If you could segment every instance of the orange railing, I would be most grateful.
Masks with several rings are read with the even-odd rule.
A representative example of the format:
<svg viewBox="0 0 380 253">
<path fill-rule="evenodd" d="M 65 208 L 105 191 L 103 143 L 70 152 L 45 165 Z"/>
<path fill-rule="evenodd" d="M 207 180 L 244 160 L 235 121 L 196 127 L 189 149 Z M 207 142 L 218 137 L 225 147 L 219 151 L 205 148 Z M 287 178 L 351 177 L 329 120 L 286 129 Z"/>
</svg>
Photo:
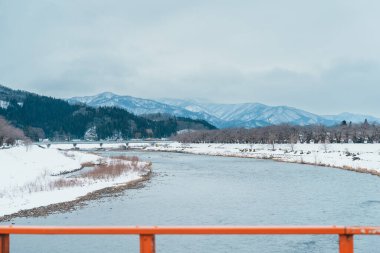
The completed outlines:
<svg viewBox="0 0 380 253">
<path fill-rule="evenodd" d="M 332 226 L 309 226 L 295 227 L 291 226 L 281 227 L 193 227 L 137 227 L 45 227 L 23 226 L 0 226 L 0 253 L 9 253 L 10 247 L 10 234 L 26 234 L 65 235 L 83 234 L 122 235 L 140 235 L 140 253 L 155 253 L 155 235 L 306 235 L 310 234 L 315 235 L 339 235 L 339 253 L 354 253 L 353 239 L 354 235 L 380 235 L 380 227 L 354 227 Z"/>
</svg>

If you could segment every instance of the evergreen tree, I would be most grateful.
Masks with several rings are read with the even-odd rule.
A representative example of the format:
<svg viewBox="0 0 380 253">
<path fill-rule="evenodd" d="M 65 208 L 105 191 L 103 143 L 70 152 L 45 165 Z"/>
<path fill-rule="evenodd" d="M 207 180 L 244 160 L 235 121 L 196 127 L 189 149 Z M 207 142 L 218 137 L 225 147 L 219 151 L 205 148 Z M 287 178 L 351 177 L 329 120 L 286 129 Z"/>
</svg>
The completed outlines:
<svg viewBox="0 0 380 253">
<path fill-rule="evenodd" d="M 16 100 L 11 100 L 7 109 L 0 108 L 0 115 L 2 115 L 18 127 L 24 130 L 27 136 L 35 140 L 46 137 L 58 140 L 68 140 L 72 139 L 83 138 L 86 131 L 91 127 L 95 127 L 97 135 L 99 139 L 115 138 L 143 138 L 152 137 L 156 138 L 169 137 L 177 132 L 184 122 L 197 127 L 201 126 L 202 129 L 213 129 L 215 127 L 205 122 L 183 118 L 178 121 L 175 117 L 171 117 L 161 120 L 154 120 L 134 115 L 123 109 L 112 107 L 105 107 L 95 108 L 84 105 L 71 105 L 64 100 L 27 93 L 26 94 L 22 103 Z"/>
</svg>

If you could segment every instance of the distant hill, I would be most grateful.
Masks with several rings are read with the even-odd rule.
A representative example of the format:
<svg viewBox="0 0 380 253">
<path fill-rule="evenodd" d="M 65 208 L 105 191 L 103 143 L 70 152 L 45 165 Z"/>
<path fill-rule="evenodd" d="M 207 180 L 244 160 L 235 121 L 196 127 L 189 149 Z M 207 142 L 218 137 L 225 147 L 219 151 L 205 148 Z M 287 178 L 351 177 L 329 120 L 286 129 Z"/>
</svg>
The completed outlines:
<svg viewBox="0 0 380 253">
<path fill-rule="evenodd" d="M 151 137 L 155 138 L 168 137 L 183 129 L 214 129 L 215 127 L 206 122 L 184 118 L 171 117 L 159 120 L 154 120 L 147 117 L 138 116 L 123 109 L 118 107 L 100 107 L 96 108 L 83 104 L 77 104 L 73 105 L 64 100 L 35 94 L 24 91 L 19 91 L 13 90 L 4 86 L 0 86 L 0 115 L 3 116 L 14 125 L 23 130 L 27 136 L 33 139 L 41 138 L 46 136 L 52 139 L 63 139 L 84 138 L 86 134 L 91 132 L 90 137 L 98 139 L 117 138 L 140 138 Z"/>
<path fill-rule="evenodd" d="M 280 124 L 285 123 L 296 125 L 307 125 L 316 124 L 331 125 L 335 123 L 334 121 L 326 119 L 320 116 L 295 108 L 284 106 L 268 106 L 263 104 L 257 103 L 227 104 L 199 103 L 190 100 L 166 99 L 161 99 L 160 101 L 171 105 L 175 105 L 192 111 L 203 112 L 216 117 L 223 122 L 223 127 L 242 127 L 249 128 Z"/>
<path fill-rule="evenodd" d="M 319 124 L 329 126 L 337 124 L 344 120 L 348 122 L 359 123 L 363 122 L 367 118 L 370 123 L 375 122 L 380 123 L 380 119 L 372 116 L 346 113 L 327 116 L 319 115 L 295 108 L 286 106 L 272 106 L 256 103 L 230 104 L 224 104 L 206 103 L 192 100 L 170 99 L 160 99 L 156 100 L 144 99 L 128 96 L 121 96 L 109 92 L 87 97 L 77 97 L 69 99 L 69 102 L 73 104 L 78 103 L 84 103 L 88 105 L 96 107 L 103 106 L 115 106 L 126 109 L 138 115 L 154 113 L 160 113 L 195 119 L 204 120 L 219 128 L 234 128 L 239 127 L 250 128 L 282 124 L 283 123 L 302 126 L 315 124 Z"/>
<path fill-rule="evenodd" d="M 76 104 L 80 103 L 95 107 L 108 106 L 114 106 L 125 109 L 137 115 L 152 114 L 158 113 L 187 118 L 204 120 L 214 125 L 223 125 L 223 121 L 214 116 L 208 114 L 203 112 L 194 112 L 182 107 L 177 106 L 159 102 L 154 100 L 138 98 L 129 96 L 122 96 L 114 94 L 110 92 L 105 92 L 94 96 L 76 97 L 71 98 L 67 100 L 70 104 Z"/>
<path fill-rule="evenodd" d="M 5 86 L 0 85 L 0 101 L 2 101 L 4 103 L 12 100 L 18 102 L 22 102 L 25 98 L 26 96 L 31 94 L 31 93 L 24 91 L 18 90 L 14 90 L 9 88 Z"/>
<path fill-rule="evenodd" d="M 346 112 L 336 115 L 327 115 L 321 116 L 327 119 L 332 120 L 337 122 L 341 122 L 344 120 L 347 122 L 357 123 L 361 123 L 365 121 L 367 118 L 367 121 L 371 123 L 375 122 L 380 123 L 380 119 L 369 115 L 367 115 L 355 114 Z"/>
</svg>

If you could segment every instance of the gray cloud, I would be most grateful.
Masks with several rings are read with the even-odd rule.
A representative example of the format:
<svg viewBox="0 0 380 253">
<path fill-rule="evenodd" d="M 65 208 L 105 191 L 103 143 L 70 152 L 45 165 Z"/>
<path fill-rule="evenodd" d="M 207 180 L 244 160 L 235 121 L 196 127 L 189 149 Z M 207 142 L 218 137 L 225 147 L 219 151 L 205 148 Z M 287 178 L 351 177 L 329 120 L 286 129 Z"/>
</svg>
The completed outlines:
<svg viewBox="0 0 380 253">
<path fill-rule="evenodd" d="M 45 0 L 25 1 L 18 0 L 0 1 L 0 83 L 13 87 L 60 97 L 95 94 L 106 90 L 118 93 L 150 98 L 165 97 L 200 98 L 218 102 L 260 102 L 275 105 L 285 104 L 324 114 L 348 111 L 373 114 L 379 116 L 377 95 L 380 91 L 380 35 L 376 32 L 380 19 L 378 15 L 380 3 L 373 1 L 305 1 L 301 0 L 281 1 L 214 1 L 178 1 L 170 0 L 156 1 L 88 0 L 76 1 L 72 0 L 62 1 Z"/>
</svg>

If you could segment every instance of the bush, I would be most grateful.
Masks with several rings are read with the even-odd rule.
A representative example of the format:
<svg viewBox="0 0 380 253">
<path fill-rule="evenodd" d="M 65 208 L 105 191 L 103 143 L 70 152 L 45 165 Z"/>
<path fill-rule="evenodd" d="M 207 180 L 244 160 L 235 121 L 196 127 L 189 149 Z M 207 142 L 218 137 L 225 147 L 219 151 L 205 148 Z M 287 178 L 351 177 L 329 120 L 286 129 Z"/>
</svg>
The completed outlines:
<svg viewBox="0 0 380 253">
<path fill-rule="evenodd" d="M 5 144 L 9 145 L 13 145 L 15 144 L 17 140 L 27 141 L 28 140 L 25 136 L 22 130 L 18 129 L 14 127 L 5 120 L 4 118 L 0 117 L 0 146 L 2 146 Z"/>
</svg>

